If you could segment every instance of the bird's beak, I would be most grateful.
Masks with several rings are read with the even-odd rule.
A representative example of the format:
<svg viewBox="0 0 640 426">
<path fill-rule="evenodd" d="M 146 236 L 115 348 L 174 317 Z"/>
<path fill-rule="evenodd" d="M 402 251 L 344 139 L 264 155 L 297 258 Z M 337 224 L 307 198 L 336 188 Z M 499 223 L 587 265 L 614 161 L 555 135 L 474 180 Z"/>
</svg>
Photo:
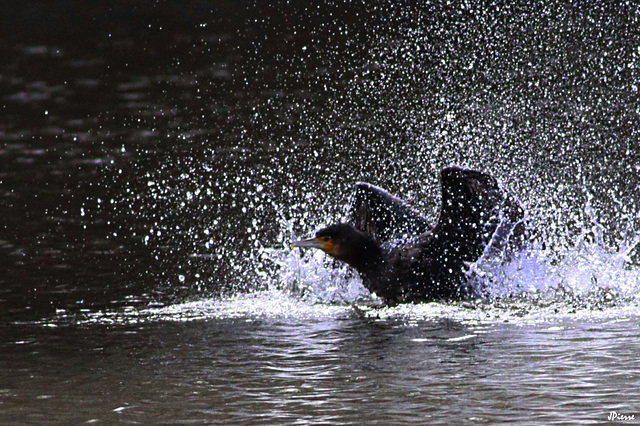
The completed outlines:
<svg viewBox="0 0 640 426">
<path fill-rule="evenodd" d="M 294 241 L 291 244 L 292 247 L 315 248 L 322 249 L 326 248 L 325 247 L 325 242 L 321 240 L 316 238 L 312 238 L 310 239 Z"/>
</svg>

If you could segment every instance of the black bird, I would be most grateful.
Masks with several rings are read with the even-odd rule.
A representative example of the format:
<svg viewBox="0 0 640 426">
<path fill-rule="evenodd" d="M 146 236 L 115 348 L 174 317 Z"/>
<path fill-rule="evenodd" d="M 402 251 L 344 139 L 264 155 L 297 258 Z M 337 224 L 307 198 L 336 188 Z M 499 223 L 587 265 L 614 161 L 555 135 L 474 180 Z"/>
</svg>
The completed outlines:
<svg viewBox="0 0 640 426">
<path fill-rule="evenodd" d="M 346 263 L 358 271 L 366 288 L 391 305 L 407 302 L 462 299 L 477 295 L 479 290 L 470 285 L 466 273 L 469 263 L 477 261 L 484 253 L 513 251 L 522 248 L 527 234 L 524 209 L 500 187 L 495 178 L 483 172 L 452 166 L 441 170 L 442 205 L 436 225 L 431 228 L 425 218 L 402 201 L 378 187 L 365 183 L 357 183 L 351 213 L 351 222 L 332 225 L 317 232 L 314 238 L 292 242 L 292 246 L 319 248 L 334 258 Z"/>
</svg>

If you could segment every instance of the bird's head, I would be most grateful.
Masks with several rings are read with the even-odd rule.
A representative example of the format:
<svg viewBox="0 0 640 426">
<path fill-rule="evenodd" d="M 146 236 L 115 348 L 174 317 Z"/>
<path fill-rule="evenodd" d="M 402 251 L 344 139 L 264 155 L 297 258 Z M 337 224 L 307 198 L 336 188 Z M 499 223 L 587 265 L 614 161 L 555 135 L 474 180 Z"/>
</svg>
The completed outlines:
<svg viewBox="0 0 640 426">
<path fill-rule="evenodd" d="M 362 270 L 380 261 L 381 251 L 379 246 L 371 236 L 359 231 L 351 225 L 347 224 L 335 224 L 317 231 L 315 237 L 304 240 L 292 241 L 292 247 L 309 247 L 319 249 L 338 260 L 345 262 L 358 270 Z"/>
</svg>

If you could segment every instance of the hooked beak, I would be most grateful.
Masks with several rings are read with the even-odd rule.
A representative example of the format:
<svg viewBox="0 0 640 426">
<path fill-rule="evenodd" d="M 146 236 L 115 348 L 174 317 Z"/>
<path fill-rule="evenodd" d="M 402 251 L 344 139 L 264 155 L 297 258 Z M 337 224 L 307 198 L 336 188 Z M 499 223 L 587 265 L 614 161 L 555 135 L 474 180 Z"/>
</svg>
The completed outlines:
<svg viewBox="0 0 640 426">
<path fill-rule="evenodd" d="M 310 239 L 294 241 L 291 244 L 292 248 L 293 247 L 314 248 L 323 249 L 325 248 L 325 242 L 317 238 L 312 238 Z"/>
</svg>

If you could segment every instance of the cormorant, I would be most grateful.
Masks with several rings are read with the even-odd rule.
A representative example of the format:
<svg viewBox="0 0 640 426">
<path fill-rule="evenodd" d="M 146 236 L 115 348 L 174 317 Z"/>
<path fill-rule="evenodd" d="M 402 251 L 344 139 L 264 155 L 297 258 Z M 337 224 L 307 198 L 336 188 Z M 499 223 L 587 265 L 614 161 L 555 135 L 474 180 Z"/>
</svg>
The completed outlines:
<svg viewBox="0 0 640 426">
<path fill-rule="evenodd" d="M 402 201 L 382 189 L 368 183 L 357 183 L 351 213 L 351 223 L 334 224 L 318 231 L 314 238 L 292 242 L 292 246 L 318 248 L 338 260 L 345 262 L 359 272 L 365 287 L 389 304 L 426 301 L 463 299 L 476 295 L 478 291 L 469 284 L 466 273 L 469 263 L 477 261 L 485 252 L 521 249 L 526 233 L 524 211 L 520 204 L 500 188 L 495 178 L 486 173 L 450 165 L 441 171 L 442 205 L 436 225 L 431 228 L 425 218 Z"/>
</svg>

